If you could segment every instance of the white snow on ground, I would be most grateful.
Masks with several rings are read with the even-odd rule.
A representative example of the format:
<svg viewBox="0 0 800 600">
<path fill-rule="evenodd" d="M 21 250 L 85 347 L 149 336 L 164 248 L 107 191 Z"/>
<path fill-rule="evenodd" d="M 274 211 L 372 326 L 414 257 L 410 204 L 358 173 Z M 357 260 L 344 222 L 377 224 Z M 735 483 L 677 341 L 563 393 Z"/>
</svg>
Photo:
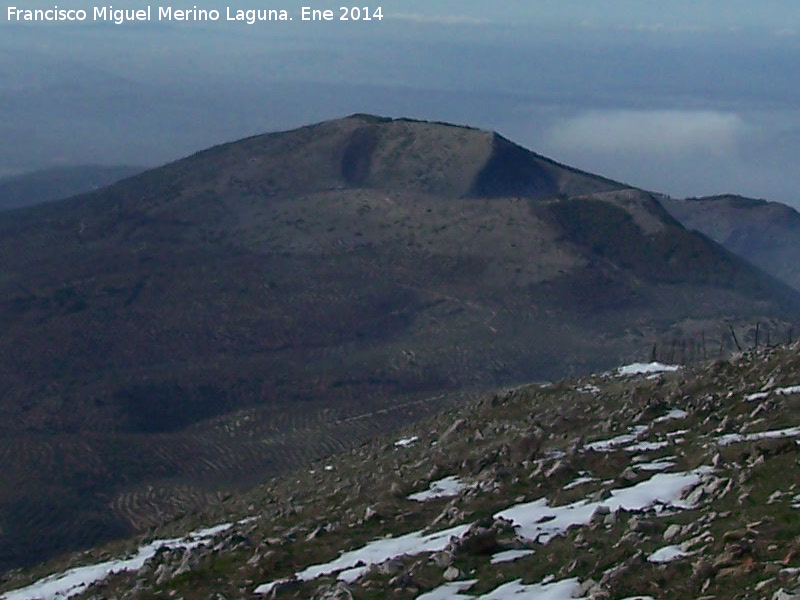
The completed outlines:
<svg viewBox="0 0 800 600">
<path fill-rule="evenodd" d="M 96 564 L 73 568 L 63 573 L 50 576 L 21 589 L 10 591 L 0 595 L 0 600 L 62 600 L 84 592 L 92 584 L 102 581 L 110 575 L 117 572 L 139 570 L 144 566 L 145 562 L 154 556 L 160 548 L 176 549 L 181 548 L 191 549 L 203 544 L 222 532 L 231 528 L 232 524 L 228 523 L 196 531 L 183 538 L 156 540 L 140 548 L 134 556 L 124 559 L 119 559 Z"/>
<path fill-rule="evenodd" d="M 533 554 L 536 551 L 528 549 L 522 549 L 520 550 L 509 550 L 500 552 L 493 555 L 490 560 L 490 564 L 496 564 L 504 562 L 511 562 L 523 557 Z"/>
<path fill-rule="evenodd" d="M 446 583 L 435 589 L 418 597 L 416 600 L 474 600 L 474 596 L 466 596 L 458 593 L 467 590 L 475 584 L 479 580 L 468 580 L 464 581 Z"/>
<path fill-rule="evenodd" d="M 656 442 L 644 441 L 625 447 L 624 450 L 630 452 L 646 452 L 658 450 L 663 448 L 669 445 L 669 441 L 662 441 Z"/>
<path fill-rule="evenodd" d="M 481 596 L 479 600 L 570 600 L 576 598 L 575 594 L 580 587 L 578 580 L 574 578 L 550 583 L 543 583 L 527 585 L 521 583 L 521 579 L 503 585 L 488 594 Z"/>
<path fill-rule="evenodd" d="M 679 419 L 683 419 L 687 417 L 688 413 L 681 409 L 671 409 L 666 415 L 659 417 L 654 420 L 654 423 L 659 423 L 671 420 Z"/>
<path fill-rule="evenodd" d="M 601 440 L 586 444 L 585 449 L 600 452 L 605 452 L 610 451 L 617 446 L 635 441 L 648 430 L 648 426 L 637 426 L 632 429 L 631 433 L 621 435 L 605 440 Z"/>
<path fill-rule="evenodd" d="M 429 489 L 409 495 L 408 499 L 415 501 L 422 502 L 439 498 L 457 496 L 461 491 L 467 487 L 457 476 L 450 476 L 431 483 Z"/>
<path fill-rule="evenodd" d="M 408 447 L 419 439 L 418 436 L 414 436 L 407 438 L 403 438 L 397 441 L 393 444 L 397 447 Z"/>
<path fill-rule="evenodd" d="M 800 427 L 792 427 L 779 430 L 775 430 L 751 433 L 747 434 L 728 434 L 717 438 L 717 443 L 722 446 L 728 445 L 733 443 L 754 441 L 771 438 L 795 437 L 800 436 Z"/>
<path fill-rule="evenodd" d="M 773 392 L 779 395 L 785 395 L 800 394 L 800 385 L 791 386 L 773 389 Z M 749 394 L 744 396 L 744 401 L 750 402 L 767 398 L 772 393 L 768 390 Z"/>
<path fill-rule="evenodd" d="M 543 544 L 570 527 L 588 523 L 596 510 L 602 506 L 614 511 L 620 508 L 628 510 L 661 509 L 665 507 L 692 508 L 691 504 L 681 500 L 682 491 L 697 485 L 712 468 L 701 467 L 690 472 L 667 474 L 660 473 L 634 486 L 612 491 L 610 498 L 600 502 L 581 501 L 560 507 L 548 507 L 546 498 L 513 506 L 496 514 L 495 518 L 509 519 L 523 536 Z M 395 538 L 385 538 L 372 541 L 360 548 L 345 552 L 332 561 L 308 567 L 291 578 L 303 581 L 310 581 L 320 576 L 336 573 L 339 579 L 352 582 L 364 575 L 371 566 L 404 555 L 413 555 L 444 550 L 452 537 L 462 537 L 472 525 L 464 524 L 426 535 L 420 530 Z M 569 586 L 563 581 L 556 584 L 537 584 L 533 586 L 521 586 L 516 582 L 502 586 L 490 594 L 481 597 L 482 600 L 501 600 L 514 594 L 514 599 L 558 600 L 562 589 Z M 260 585 L 253 591 L 257 594 L 269 594 L 278 584 L 292 580 L 284 579 Z M 448 588 L 454 594 L 459 590 Z M 572 585 L 570 593 L 576 588 Z"/>
<path fill-rule="evenodd" d="M 591 384 L 587 384 L 577 389 L 578 392 L 587 393 L 594 395 L 598 394 L 602 391 L 598 386 Z"/>
<path fill-rule="evenodd" d="M 675 431 L 666 433 L 667 437 L 670 438 L 682 435 L 689 433 L 689 429 L 682 429 Z"/>
<path fill-rule="evenodd" d="M 791 386 L 780 388 L 776 388 L 772 391 L 781 396 L 789 396 L 793 394 L 800 394 L 800 385 L 789 385 Z M 756 400 L 762 400 L 769 397 L 770 391 L 764 392 L 756 392 L 753 394 L 745 394 L 744 399 L 745 402 L 753 402 Z"/>
<path fill-rule="evenodd" d="M 684 551 L 678 546 L 666 546 L 656 551 L 647 558 L 648 561 L 654 563 L 666 563 L 688 555 L 688 553 Z"/>
<path fill-rule="evenodd" d="M 568 490 L 590 482 L 596 481 L 596 478 L 588 476 L 584 476 L 576 479 L 571 482 L 563 487 L 563 490 Z"/>
<path fill-rule="evenodd" d="M 680 369 L 680 366 L 676 365 L 668 365 L 657 362 L 653 362 L 649 363 L 634 363 L 620 367 L 617 370 L 618 375 L 623 376 L 629 376 L 643 374 L 656 374 L 666 372 L 674 372 Z"/>
<path fill-rule="evenodd" d="M 514 506 L 497 513 L 494 517 L 510 520 L 523 537 L 545 544 L 554 537 L 562 534 L 572 526 L 588 524 L 596 510 L 604 506 L 613 512 L 618 509 L 633 510 L 642 510 L 653 507 L 658 510 L 668 506 L 676 508 L 688 508 L 692 506 L 681 499 L 682 492 L 697 485 L 707 473 L 712 470 L 708 467 L 702 467 L 692 471 L 680 473 L 658 473 L 647 480 L 630 487 L 611 491 L 611 497 L 603 501 L 593 502 L 582 500 L 568 505 L 549 507 L 546 498 Z"/>
<path fill-rule="evenodd" d="M 351 582 L 356 580 L 368 570 L 370 565 L 382 563 L 390 559 L 403 555 L 415 555 L 427 552 L 436 552 L 445 548 L 452 537 L 461 537 L 471 526 L 467 524 L 426 535 L 419 531 L 395 538 L 387 538 L 375 540 L 358 549 L 342 553 L 338 558 L 326 563 L 311 566 L 299 572 L 294 576 L 301 581 L 310 581 L 320 576 L 333 573 L 339 573 L 339 579 Z M 253 591 L 257 594 L 269 594 L 275 586 L 288 580 L 280 580 L 260 585 Z"/>
<path fill-rule="evenodd" d="M 663 471 L 675 465 L 675 461 L 674 457 L 670 457 L 650 462 L 645 462 L 634 465 L 634 468 L 645 471 Z"/>
<path fill-rule="evenodd" d="M 580 600 L 574 596 L 580 588 L 578 580 L 574 578 L 555 582 L 525 585 L 518 580 L 504 584 L 487 594 L 476 597 L 463 595 L 458 593 L 467 589 L 473 585 L 474 581 L 448 583 L 420 596 L 415 600 Z"/>
</svg>

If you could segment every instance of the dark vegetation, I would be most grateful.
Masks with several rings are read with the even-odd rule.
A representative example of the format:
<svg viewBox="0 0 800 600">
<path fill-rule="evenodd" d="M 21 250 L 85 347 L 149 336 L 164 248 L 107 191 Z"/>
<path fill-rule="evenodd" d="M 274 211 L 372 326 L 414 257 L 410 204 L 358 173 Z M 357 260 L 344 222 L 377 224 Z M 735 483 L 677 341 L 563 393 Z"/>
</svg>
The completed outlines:
<svg viewBox="0 0 800 600">
<path fill-rule="evenodd" d="M 710 284 L 734 288 L 745 287 L 753 294 L 763 288 L 763 273 L 743 265 L 742 261 L 706 237 L 690 233 L 678 224 L 665 219 L 663 229 L 645 237 L 630 212 L 621 207 L 602 200 L 590 198 L 573 198 L 554 203 L 552 209 L 559 223 L 571 241 L 583 247 L 593 255 L 611 261 L 641 278 L 668 283 L 685 283 Z M 779 284 L 768 290 L 773 294 Z"/>
<path fill-rule="evenodd" d="M 373 154 L 378 144 L 380 133 L 379 126 L 366 126 L 358 129 L 353 132 L 344 150 L 342 158 L 342 174 L 346 183 L 351 186 L 363 184 L 369 172 Z"/>
<path fill-rule="evenodd" d="M 479 173 L 472 188 L 472 193 L 480 197 L 540 197 L 555 196 L 559 191 L 558 181 L 548 175 L 547 165 L 530 152 L 495 134 L 493 140 L 491 156 Z"/>
</svg>

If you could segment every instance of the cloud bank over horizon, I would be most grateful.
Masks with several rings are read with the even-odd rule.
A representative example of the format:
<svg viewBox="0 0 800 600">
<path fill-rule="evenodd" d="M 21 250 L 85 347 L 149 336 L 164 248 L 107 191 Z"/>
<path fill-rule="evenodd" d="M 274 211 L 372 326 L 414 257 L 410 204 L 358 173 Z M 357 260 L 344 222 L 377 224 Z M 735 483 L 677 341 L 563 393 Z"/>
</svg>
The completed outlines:
<svg viewBox="0 0 800 600">
<path fill-rule="evenodd" d="M 548 142 L 551 146 L 569 151 L 581 148 L 596 152 L 646 153 L 655 156 L 675 155 L 680 153 L 725 155 L 735 150 L 745 127 L 743 119 L 737 113 L 709 110 L 619 109 L 615 110 L 588 111 L 574 117 L 555 123 L 550 129 Z"/>
<path fill-rule="evenodd" d="M 554 119 L 541 138 L 541 149 L 558 160 L 623 181 L 629 184 L 678 197 L 713 195 L 727 193 L 777 200 L 798 207 L 797 180 L 793 175 L 791 155 L 800 144 L 800 111 L 784 111 L 780 113 L 750 111 L 743 114 L 718 110 L 610 109 L 600 111 L 592 110 Z"/>
<path fill-rule="evenodd" d="M 511 0 L 496 7 L 470 0 L 384 2 L 385 19 L 379 23 L 260 25 L 183 24 L 46 26 L 4 24 L 0 44 L 0 106 L 0 134 L 6 143 L 0 150 L 0 173 L 9 174 L 57 165 L 88 163 L 158 165 L 215 144 L 359 112 L 455 122 L 495 130 L 526 147 L 577 167 L 675 196 L 730 192 L 766 197 L 800 206 L 800 177 L 793 168 L 800 141 L 800 112 L 795 104 L 800 88 L 793 75 L 800 65 L 800 12 L 786 0 L 765 0 L 756 12 L 742 0 L 675 1 L 668 5 L 626 0 L 560 2 L 556 0 Z M 196 0 L 197 7 L 217 5 L 216 0 Z M 120 0 L 115 6 L 132 6 L 134 0 Z M 31 0 L 31 5 L 51 6 L 42 0 Z M 335 3 L 321 2 L 320 8 L 335 8 Z M 295 12 L 301 2 L 285 4 Z"/>
</svg>

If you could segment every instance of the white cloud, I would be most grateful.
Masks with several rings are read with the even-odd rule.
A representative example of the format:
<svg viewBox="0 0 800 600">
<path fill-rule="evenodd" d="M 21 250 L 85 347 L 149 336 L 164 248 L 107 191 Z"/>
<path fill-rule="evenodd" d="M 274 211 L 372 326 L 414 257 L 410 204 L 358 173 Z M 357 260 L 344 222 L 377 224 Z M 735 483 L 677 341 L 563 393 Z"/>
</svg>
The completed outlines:
<svg viewBox="0 0 800 600">
<path fill-rule="evenodd" d="M 679 154 L 710 153 L 717 156 L 726 154 L 735 149 L 745 129 L 744 121 L 735 113 L 707 110 L 636 110 L 623 109 L 607 111 L 591 111 L 556 123 L 549 131 L 547 136 L 550 147 L 566 151 L 608 152 L 619 154 L 675 155 Z"/>
<path fill-rule="evenodd" d="M 713 31 L 710 27 L 702 25 L 690 24 L 639 23 L 632 27 L 621 26 L 619 29 L 623 31 L 631 31 L 647 33 L 664 33 L 687 34 L 706 34 Z"/>
<path fill-rule="evenodd" d="M 448 25 L 477 25 L 488 24 L 489 20 L 472 17 L 465 15 L 457 15 L 453 14 L 447 15 L 431 15 L 416 13 L 393 13 L 389 15 L 393 19 L 410 21 L 420 23 Z"/>
<path fill-rule="evenodd" d="M 598 31 L 617 31 L 626 33 L 647 34 L 693 34 L 704 35 L 720 31 L 731 33 L 738 31 L 734 28 L 721 29 L 707 25 L 688 23 L 649 22 L 643 21 L 638 22 L 609 24 L 597 19 L 585 19 L 578 21 L 577 26 L 582 29 Z"/>
</svg>

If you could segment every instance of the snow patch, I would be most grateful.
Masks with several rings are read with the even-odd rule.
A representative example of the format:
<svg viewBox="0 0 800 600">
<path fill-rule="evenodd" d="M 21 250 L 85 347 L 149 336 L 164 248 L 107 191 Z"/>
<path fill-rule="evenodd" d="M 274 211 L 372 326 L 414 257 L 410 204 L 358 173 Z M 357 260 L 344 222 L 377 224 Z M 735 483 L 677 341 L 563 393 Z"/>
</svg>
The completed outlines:
<svg viewBox="0 0 800 600">
<path fill-rule="evenodd" d="M 308 567 L 294 576 L 299 581 L 311 581 L 323 575 L 338 573 L 340 578 L 349 582 L 355 581 L 367 571 L 370 565 L 379 564 L 402 555 L 414 555 L 430 552 L 437 552 L 444 549 L 452 537 L 460 537 L 469 529 L 470 525 L 460 525 L 449 529 L 425 535 L 420 531 L 411 533 L 395 538 L 387 538 L 375 540 L 358 549 L 342 553 L 338 558 L 332 561 Z M 290 580 L 284 579 L 260 585 L 253 592 L 257 594 L 269 594 L 276 585 Z"/>
<path fill-rule="evenodd" d="M 233 524 L 227 523 L 193 532 L 182 538 L 156 540 L 140 548 L 134 556 L 124 559 L 118 559 L 71 569 L 63 573 L 49 576 L 26 587 L 0 594 L 0 600 L 62 600 L 83 593 L 90 585 L 100 582 L 112 574 L 124 571 L 137 571 L 162 548 L 174 549 L 183 548 L 191 550 L 205 543 L 217 535 L 231 528 Z"/>
<path fill-rule="evenodd" d="M 648 561 L 654 563 L 666 563 L 688 555 L 688 553 L 684 551 L 678 546 L 666 546 L 656 551 L 647 558 Z"/>
<path fill-rule="evenodd" d="M 717 443 L 722 446 L 729 445 L 733 443 L 756 441 L 763 439 L 771 439 L 789 437 L 795 437 L 800 436 L 800 427 L 793 427 L 779 430 L 775 430 L 744 434 L 728 434 L 717 438 Z"/>
<path fill-rule="evenodd" d="M 594 395 L 601 393 L 601 389 L 597 386 L 592 384 L 586 384 L 577 390 L 578 392 L 591 394 Z"/>
<path fill-rule="evenodd" d="M 618 375 L 623 376 L 630 376 L 644 374 L 655 374 L 667 372 L 674 372 L 682 368 L 678 365 L 669 365 L 657 362 L 652 362 L 650 363 L 634 363 L 620 367 L 617 370 Z"/>
<path fill-rule="evenodd" d="M 473 585 L 474 581 L 448 583 L 428 593 L 418 596 L 416 600 L 577 600 L 576 595 L 581 588 L 577 578 L 560 581 L 525 585 L 521 579 L 504 584 L 487 594 L 479 596 L 467 596 L 457 593 L 467 589 Z"/>
<path fill-rule="evenodd" d="M 658 423 L 665 422 L 671 420 L 683 419 L 687 417 L 688 413 L 681 409 L 671 409 L 666 415 L 659 417 L 654 420 L 654 423 Z"/>
<path fill-rule="evenodd" d="M 526 585 L 521 583 L 521 579 L 503 585 L 488 594 L 478 597 L 481 600 L 571 600 L 575 598 L 581 586 L 576 578 L 549 583 L 542 583 Z"/>
<path fill-rule="evenodd" d="M 603 501 L 593 502 L 582 500 L 568 505 L 549 507 L 546 498 L 514 506 L 494 514 L 495 518 L 510 520 L 521 536 L 545 545 L 554 537 L 565 533 L 570 527 L 588 524 L 596 511 L 601 508 L 606 508 L 613 512 L 619 509 L 632 511 L 653 508 L 658 512 L 667 507 L 680 508 L 692 508 L 692 504 L 681 500 L 683 492 L 699 484 L 705 475 L 712 470 L 708 467 L 702 467 L 689 472 L 664 474 L 659 473 L 646 480 L 631 487 L 611 491 L 611 497 Z"/>
<path fill-rule="evenodd" d="M 439 587 L 416 598 L 416 600 L 474 600 L 473 596 L 466 596 L 459 593 L 467 590 L 475 584 L 479 580 L 468 580 L 464 581 L 446 583 Z"/>
<path fill-rule="evenodd" d="M 512 562 L 520 558 L 533 554 L 536 551 L 529 549 L 521 549 L 519 550 L 509 550 L 500 552 L 493 555 L 490 560 L 490 564 L 496 564 L 504 562 Z"/>
<path fill-rule="evenodd" d="M 750 402 L 767 398 L 770 394 L 769 390 L 764 392 L 760 392 L 748 394 L 744 396 L 744 402 Z"/>
<path fill-rule="evenodd" d="M 419 440 L 418 436 L 413 436 L 408 438 L 403 438 L 397 441 L 393 444 L 397 447 L 401 447 L 405 448 L 410 446 L 415 442 Z"/>
<path fill-rule="evenodd" d="M 671 432 L 667 432 L 666 434 L 668 438 L 674 437 L 682 435 L 689 433 L 689 429 L 680 429 L 682 430 L 678 430 Z"/>
<path fill-rule="evenodd" d="M 648 426 L 636 426 L 627 434 L 622 434 L 610 439 L 596 441 L 585 445 L 585 449 L 600 452 L 606 452 L 610 451 L 615 447 L 623 444 L 627 444 L 635 441 L 648 430 Z"/>
<path fill-rule="evenodd" d="M 658 450 L 663 448 L 669 445 L 669 441 L 662 441 L 656 442 L 644 441 L 625 447 L 624 450 L 630 452 L 646 452 Z"/>
<path fill-rule="evenodd" d="M 782 395 L 787 395 L 796 394 L 800 393 L 800 385 L 793 386 L 781 388 L 776 388 L 775 393 Z"/>
<path fill-rule="evenodd" d="M 634 468 L 645 471 L 662 471 L 667 469 L 675 465 L 674 457 L 663 459 L 650 462 L 645 462 L 638 464 L 634 465 Z"/>
<path fill-rule="evenodd" d="M 409 495 L 408 499 L 415 501 L 422 502 L 434 499 L 457 496 L 461 491 L 467 487 L 457 476 L 449 476 L 440 480 L 430 483 L 429 489 Z"/>
<path fill-rule="evenodd" d="M 588 476 L 584 476 L 576 479 L 571 482 L 563 487 L 563 490 L 569 490 L 584 484 L 591 482 L 596 481 L 596 478 Z"/>
</svg>

